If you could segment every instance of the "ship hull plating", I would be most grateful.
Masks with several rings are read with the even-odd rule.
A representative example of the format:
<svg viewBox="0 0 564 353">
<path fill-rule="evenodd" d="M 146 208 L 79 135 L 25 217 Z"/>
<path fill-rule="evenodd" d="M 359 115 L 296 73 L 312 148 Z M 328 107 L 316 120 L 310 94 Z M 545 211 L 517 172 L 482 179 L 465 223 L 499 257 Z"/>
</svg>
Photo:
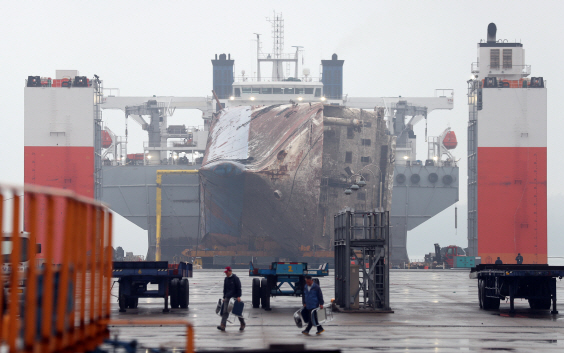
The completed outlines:
<svg viewBox="0 0 564 353">
<path fill-rule="evenodd" d="M 372 123 L 363 128 L 362 120 L 351 119 L 363 116 L 360 110 L 336 109 L 318 104 L 289 104 L 264 107 L 233 107 L 220 112 L 213 122 L 202 167 L 200 171 L 201 233 L 200 245 L 187 251 L 184 255 L 198 256 L 221 255 L 266 257 L 271 256 L 290 259 L 332 256 L 332 240 L 333 216 L 341 208 L 358 204 L 356 194 L 350 197 L 344 194 L 344 185 L 352 183 L 352 178 L 371 174 L 375 176 L 361 192 L 365 201 L 361 207 L 368 209 L 380 206 L 389 209 L 392 187 L 385 182 L 393 172 L 392 154 L 394 138 L 385 134 L 382 118 L 378 123 L 375 112 L 364 112 L 364 118 Z M 374 142 L 366 152 L 358 150 L 361 137 L 370 137 Z M 384 178 L 383 190 L 379 182 L 380 176 Z M 348 143 L 339 143 L 339 137 Z M 351 176 L 345 173 L 346 166 Z M 359 133 L 364 129 L 365 136 Z M 381 148 L 382 142 L 387 148 Z"/>
</svg>

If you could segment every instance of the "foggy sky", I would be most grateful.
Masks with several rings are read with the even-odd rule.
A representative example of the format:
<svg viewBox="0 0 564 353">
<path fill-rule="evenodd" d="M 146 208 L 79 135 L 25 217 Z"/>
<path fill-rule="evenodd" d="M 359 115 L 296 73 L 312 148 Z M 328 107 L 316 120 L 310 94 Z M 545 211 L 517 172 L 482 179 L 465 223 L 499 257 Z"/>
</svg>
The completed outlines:
<svg viewBox="0 0 564 353">
<path fill-rule="evenodd" d="M 243 70 L 251 74 L 255 69 L 255 33 L 262 33 L 263 52 L 271 52 L 270 24 L 264 20 L 275 12 L 282 12 L 285 20 L 285 52 L 291 52 L 293 45 L 304 46 L 304 61 L 314 77 L 318 77 L 320 61 L 336 53 L 344 60 L 344 93 L 352 97 L 373 96 L 433 97 L 436 88 L 454 88 L 454 110 L 432 112 L 428 120 L 429 136 L 437 136 L 449 125 L 456 132 L 459 143 L 453 154 L 460 159 L 460 200 L 458 204 L 458 230 L 454 230 L 454 205 L 408 234 L 408 250 L 411 258 L 422 258 L 424 253 L 433 251 L 433 244 L 466 246 L 466 130 L 468 115 L 466 92 L 471 63 L 477 59 L 477 43 L 486 37 L 486 27 L 491 22 L 496 22 L 498 39 L 522 42 L 526 52 L 526 63 L 532 66 L 532 76 L 544 76 L 548 90 L 548 222 L 549 256 L 564 256 L 562 231 L 564 222 L 560 212 L 564 205 L 563 160 L 559 143 L 564 126 L 559 111 L 559 101 L 564 94 L 562 62 L 564 51 L 561 43 L 563 3 L 558 1 L 489 1 L 271 1 L 111 1 L 3 2 L 3 19 L 0 23 L 2 56 L 1 116 L 0 142 L 3 151 L 0 155 L 0 182 L 23 184 L 23 81 L 30 75 L 54 77 L 56 69 L 75 69 L 87 76 L 99 75 L 106 88 L 119 88 L 122 96 L 143 95 L 210 96 L 212 87 L 212 68 L 210 60 L 217 54 L 230 53 L 235 60 L 236 76 Z M 117 216 L 115 244 L 138 254 L 146 254 L 146 232 Z M 202 125 L 201 112 L 176 111 L 168 124 Z M 130 121 L 130 141 L 128 153 L 142 152 L 142 141 L 148 138 L 138 125 Z M 125 130 L 123 113 L 118 111 L 104 111 L 104 122 L 119 135 Z M 418 138 L 418 159 L 426 159 L 423 122 L 414 127 Z"/>
</svg>

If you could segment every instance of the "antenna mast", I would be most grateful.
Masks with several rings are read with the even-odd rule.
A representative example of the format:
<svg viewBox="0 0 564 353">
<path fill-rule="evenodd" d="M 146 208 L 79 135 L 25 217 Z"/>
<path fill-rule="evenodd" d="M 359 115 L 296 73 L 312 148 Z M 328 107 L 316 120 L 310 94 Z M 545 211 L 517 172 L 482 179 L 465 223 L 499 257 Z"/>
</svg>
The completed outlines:
<svg viewBox="0 0 564 353">
<path fill-rule="evenodd" d="M 273 70 L 272 79 L 276 81 L 281 81 L 284 77 L 283 73 L 282 60 L 282 54 L 284 47 L 284 21 L 281 13 L 277 14 L 274 12 L 273 18 L 266 20 L 272 24 L 273 51 Z"/>
<path fill-rule="evenodd" d="M 272 54 L 263 54 L 262 51 L 260 41 L 260 34 L 255 33 L 257 36 L 257 64 L 258 80 L 261 81 L 260 72 L 260 62 L 272 62 L 273 65 L 272 70 L 272 81 L 283 81 L 285 77 L 283 71 L 283 63 L 285 62 L 289 63 L 294 62 L 296 66 L 296 75 L 297 77 L 297 72 L 299 49 L 302 47 L 297 47 L 295 54 L 283 54 L 284 44 L 284 21 L 281 13 L 277 14 L 274 12 L 274 18 L 267 18 L 267 21 L 272 24 L 273 50 Z"/>
</svg>

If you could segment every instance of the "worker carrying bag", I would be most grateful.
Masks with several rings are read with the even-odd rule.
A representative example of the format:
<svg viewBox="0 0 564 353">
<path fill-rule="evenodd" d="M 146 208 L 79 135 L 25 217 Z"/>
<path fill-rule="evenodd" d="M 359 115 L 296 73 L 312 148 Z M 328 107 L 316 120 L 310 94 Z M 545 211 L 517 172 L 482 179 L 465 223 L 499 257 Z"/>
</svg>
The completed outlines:
<svg viewBox="0 0 564 353">
<path fill-rule="evenodd" d="M 215 311 L 218 316 L 222 316 L 223 312 L 222 311 L 223 304 L 223 300 L 221 297 L 218 301 Z"/>
<path fill-rule="evenodd" d="M 298 328 L 302 328 L 303 326 L 304 320 L 302 316 L 302 310 L 304 309 L 300 309 L 296 311 L 293 316 L 294 318 L 295 323 Z"/>
<path fill-rule="evenodd" d="M 245 315 L 245 310 L 244 312 L 245 307 L 244 302 L 240 302 L 235 299 L 236 298 L 231 298 L 227 304 L 227 308 L 226 309 L 229 314 L 235 316 L 243 318 Z M 218 316 L 222 316 L 223 314 L 223 302 L 224 302 L 222 298 L 221 297 L 218 301 L 215 311 Z M 227 320 L 231 322 L 229 319 Z"/>
<path fill-rule="evenodd" d="M 311 314 L 312 318 L 313 325 L 316 326 L 323 324 L 324 324 L 333 320 L 333 317 L 332 310 L 328 310 L 327 307 L 323 307 L 325 308 L 319 308 L 313 309 Z"/>
<path fill-rule="evenodd" d="M 242 318 L 244 314 L 244 303 L 245 302 L 241 301 L 240 302 L 233 298 L 231 298 L 230 303 L 231 310 L 230 313 L 231 314 L 235 316 L 240 317 Z"/>
</svg>

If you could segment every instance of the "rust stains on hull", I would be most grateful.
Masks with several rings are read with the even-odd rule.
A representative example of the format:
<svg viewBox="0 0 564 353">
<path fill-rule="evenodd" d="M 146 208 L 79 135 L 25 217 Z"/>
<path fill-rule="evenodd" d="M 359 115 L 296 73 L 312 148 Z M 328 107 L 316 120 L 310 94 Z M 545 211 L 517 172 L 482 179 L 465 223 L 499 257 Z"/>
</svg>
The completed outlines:
<svg viewBox="0 0 564 353">
<path fill-rule="evenodd" d="M 332 227 L 329 214 L 335 205 L 328 205 L 336 202 L 322 193 L 328 193 L 327 175 L 337 175 L 333 179 L 340 177 L 345 159 L 345 151 L 338 151 L 335 156 L 329 156 L 324 145 L 328 130 L 346 134 L 349 128 L 372 136 L 376 130 L 386 127 L 376 119 L 376 114 L 349 109 L 345 111 L 330 109 L 333 113 L 326 121 L 331 127 L 324 125 L 324 106 L 320 104 L 288 104 L 264 107 L 248 106 L 227 108 L 219 113 L 211 128 L 203 163 L 200 170 L 201 214 L 201 249 L 213 249 L 217 251 L 249 251 L 259 253 L 275 253 L 281 257 L 299 256 L 320 251 L 324 253 L 331 250 L 331 237 L 326 234 Z M 377 157 L 387 159 L 393 148 L 380 150 L 380 144 L 390 146 L 391 137 L 382 137 L 380 143 L 373 143 L 378 149 Z M 361 118 L 374 121 L 373 128 L 365 128 Z M 369 185 L 372 191 L 379 178 L 375 178 Z M 361 135 L 357 134 L 353 139 L 359 144 Z M 380 163 L 381 168 L 387 169 L 389 165 Z M 355 148 L 347 144 L 343 144 L 343 148 Z M 332 149 L 340 149 L 333 144 Z"/>
</svg>

